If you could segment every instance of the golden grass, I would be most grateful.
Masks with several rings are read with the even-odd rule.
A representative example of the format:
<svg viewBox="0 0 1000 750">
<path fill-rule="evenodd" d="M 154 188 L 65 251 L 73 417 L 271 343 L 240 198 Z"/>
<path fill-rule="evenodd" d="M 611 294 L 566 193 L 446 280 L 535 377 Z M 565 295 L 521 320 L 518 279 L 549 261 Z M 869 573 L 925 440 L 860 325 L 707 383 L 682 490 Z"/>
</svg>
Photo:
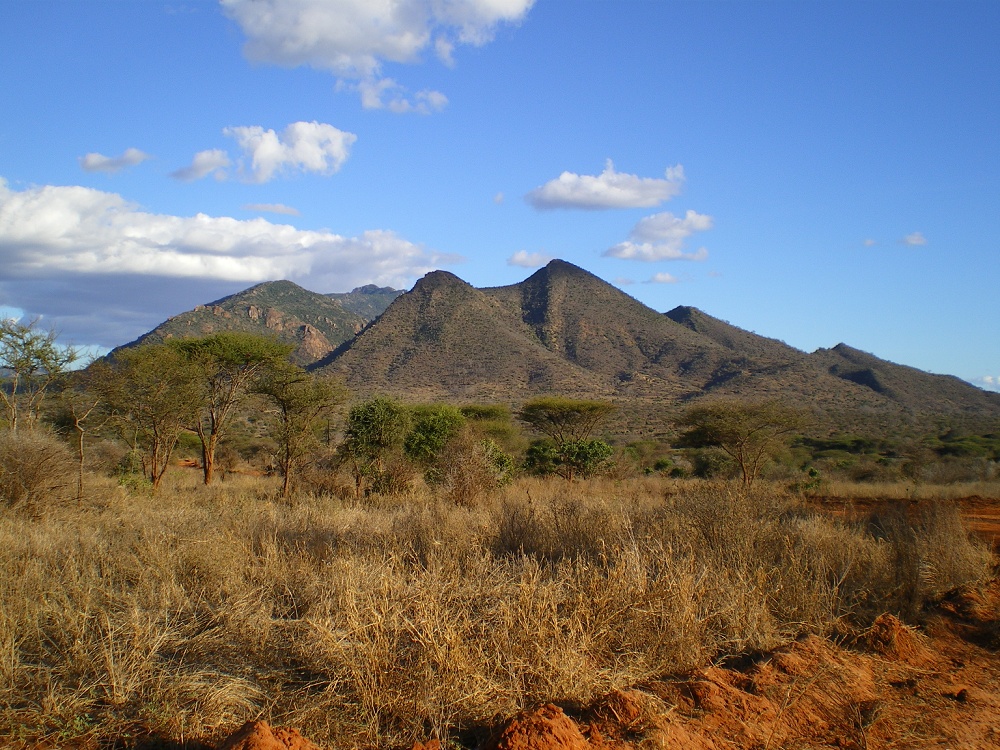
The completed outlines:
<svg viewBox="0 0 1000 750">
<path fill-rule="evenodd" d="M 58 505 L 29 517 L 9 509 L 0 515 L 0 734 L 27 738 L 128 737 L 138 733 L 212 740 L 251 716 L 300 727 L 316 740 L 332 744 L 394 746 L 431 734 L 443 739 L 543 700 L 585 704 L 610 691 L 707 663 L 720 655 L 771 648 L 804 632 L 824 632 L 841 616 L 866 621 L 886 609 L 912 615 L 914 602 L 988 574 L 989 553 L 969 540 L 954 515 L 907 524 L 885 522 L 877 534 L 810 514 L 771 487 L 749 493 L 734 485 L 652 479 L 580 482 L 521 480 L 468 509 L 445 502 L 425 489 L 357 502 L 306 496 L 284 505 L 272 480 L 233 476 L 206 489 L 195 472 L 173 472 L 158 496 L 127 492 L 108 480 L 89 477 L 86 503 Z"/>
</svg>

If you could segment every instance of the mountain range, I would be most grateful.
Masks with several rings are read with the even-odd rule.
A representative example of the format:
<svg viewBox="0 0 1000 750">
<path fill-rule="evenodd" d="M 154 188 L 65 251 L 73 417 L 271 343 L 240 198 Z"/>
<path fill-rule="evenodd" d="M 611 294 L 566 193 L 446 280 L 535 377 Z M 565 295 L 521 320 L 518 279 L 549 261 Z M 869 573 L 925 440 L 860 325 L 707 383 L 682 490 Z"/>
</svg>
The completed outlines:
<svg viewBox="0 0 1000 750">
<path fill-rule="evenodd" d="M 434 270 L 407 292 L 367 285 L 341 295 L 314 294 L 288 281 L 268 282 L 170 319 L 134 343 L 227 330 L 254 331 L 296 343 L 295 360 L 311 369 L 338 374 L 359 397 L 382 392 L 406 400 L 491 401 L 517 405 L 534 395 L 551 394 L 608 399 L 618 403 L 627 432 L 658 431 L 664 415 L 687 403 L 715 396 L 777 398 L 839 416 L 848 423 L 866 422 L 871 426 L 940 417 L 976 420 L 1000 418 L 1000 394 L 985 392 L 953 376 L 935 375 L 880 359 L 843 344 L 809 353 L 739 328 L 692 307 L 681 306 L 660 314 L 584 269 L 556 259 L 520 283 L 502 287 L 475 288 L 449 272 Z"/>
</svg>

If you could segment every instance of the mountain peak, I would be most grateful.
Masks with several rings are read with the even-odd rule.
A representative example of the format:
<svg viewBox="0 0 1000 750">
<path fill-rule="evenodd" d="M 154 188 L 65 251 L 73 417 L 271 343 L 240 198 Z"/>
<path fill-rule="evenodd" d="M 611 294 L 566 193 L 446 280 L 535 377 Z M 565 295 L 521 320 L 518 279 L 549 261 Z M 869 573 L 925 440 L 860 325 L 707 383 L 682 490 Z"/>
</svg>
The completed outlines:
<svg viewBox="0 0 1000 750">
<path fill-rule="evenodd" d="M 431 292 L 441 289 L 473 288 L 467 283 L 454 274 L 441 270 L 436 270 L 428 273 L 416 282 L 410 293 Z"/>
<path fill-rule="evenodd" d="M 391 294 L 397 293 L 401 290 L 397 290 L 392 287 L 380 287 L 375 284 L 367 284 L 362 286 L 353 288 L 350 294 L 362 295 Z"/>
<path fill-rule="evenodd" d="M 687 306 L 680 305 L 663 314 L 677 323 L 693 328 L 696 321 L 705 315 L 697 307 Z"/>
</svg>

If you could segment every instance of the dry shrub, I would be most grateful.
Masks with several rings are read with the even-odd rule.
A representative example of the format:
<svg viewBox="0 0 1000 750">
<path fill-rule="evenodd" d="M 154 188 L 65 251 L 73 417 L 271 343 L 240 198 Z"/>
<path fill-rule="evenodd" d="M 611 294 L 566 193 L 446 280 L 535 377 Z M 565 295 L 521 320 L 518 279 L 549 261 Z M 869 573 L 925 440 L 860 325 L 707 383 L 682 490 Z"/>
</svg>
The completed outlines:
<svg viewBox="0 0 1000 750">
<path fill-rule="evenodd" d="M 508 483 L 512 477 L 515 463 L 493 440 L 483 438 L 471 429 L 463 429 L 447 445 L 435 468 L 440 490 L 447 499 L 458 505 L 473 506 L 485 495 Z"/>
<path fill-rule="evenodd" d="M 75 460 L 66 445 L 55 436 L 42 430 L 22 430 L 0 432 L 0 504 L 23 511 L 38 512 L 42 507 L 63 501 L 71 497 L 75 473 Z"/>
<path fill-rule="evenodd" d="M 155 498 L 117 493 L 35 518 L 0 513 L 0 733 L 33 737 L 111 736 L 136 730 L 209 740 L 251 716 L 296 726 L 321 743 L 338 746 L 403 746 L 417 738 L 448 736 L 540 701 L 586 704 L 600 696 L 728 654 L 768 648 L 805 632 L 824 632 L 838 616 L 867 617 L 899 587 L 893 564 L 912 577 L 888 534 L 805 514 L 784 494 L 707 483 L 521 480 L 466 507 L 419 483 L 403 495 L 374 495 L 358 500 L 304 495 L 289 505 L 275 501 L 271 481 L 244 477 L 203 488 L 194 473 L 176 473 Z M 919 596 L 977 578 L 982 557 L 959 552 L 967 537 L 951 516 L 908 518 L 912 535 L 891 531 L 918 554 Z"/>
</svg>

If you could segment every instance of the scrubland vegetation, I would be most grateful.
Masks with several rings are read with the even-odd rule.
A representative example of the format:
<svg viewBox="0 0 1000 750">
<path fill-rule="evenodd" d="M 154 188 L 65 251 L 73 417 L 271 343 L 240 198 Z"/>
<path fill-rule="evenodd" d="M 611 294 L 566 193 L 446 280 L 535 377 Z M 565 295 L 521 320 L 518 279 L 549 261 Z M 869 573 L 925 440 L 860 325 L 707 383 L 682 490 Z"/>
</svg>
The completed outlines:
<svg viewBox="0 0 1000 750">
<path fill-rule="evenodd" d="M 234 378 L 206 368 L 208 347 L 199 347 L 195 380 L 178 380 L 186 401 L 174 411 L 153 377 L 130 389 L 120 370 L 104 376 L 113 388 L 72 383 L 22 414 L 19 429 L 0 429 L 0 735 L 16 738 L 216 738 L 250 717 L 296 726 L 321 743 L 394 747 L 425 736 L 456 739 L 542 700 L 584 705 L 611 691 L 693 668 L 728 655 L 767 650 L 807 632 L 834 635 L 865 627 L 884 611 L 918 623 L 923 607 L 954 588 L 986 581 L 993 573 L 991 551 L 966 533 L 956 507 L 942 499 L 882 508 L 864 520 L 841 520 L 813 511 L 803 498 L 834 486 L 815 466 L 829 455 L 800 456 L 804 443 L 781 428 L 763 444 L 747 442 L 739 431 L 756 412 L 728 406 L 710 422 L 689 418 L 686 442 L 615 445 L 613 436 L 597 437 L 607 404 L 539 398 L 520 414 L 543 435 L 522 432 L 504 405 L 404 405 L 387 398 L 344 404 L 347 394 L 282 363 L 265 385 L 249 376 L 239 393 L 225 390 Z M 184 349 L 167 347 L 120 360 L 178 366 Z M 158 401 L 155 426 L 138 408 L 138 397 Z M 202 464 L 211 435 L 213 477 Z M 175 449 L 200 471 L 177 468 Z M 786 418 L 768 406 L 770 422 Z"/>
<path fill-rule="evenodd" d="M 84 503 L 50 504 L 30 515 L 7 510 L 0 519 L 0 731 L 11 737 L 135 736 L 212 737 L 256 715 L 300 727 L 321 742 L 393 746 L 425 735 L 454 736 L 544 700 L 584 704 L 610 691 L 708 663 L 723 655 L 768 649 L 806 632 L 826 633 L 865 625 L 885 610 L 916 620 L 923 604 L 955 586 L 976 583 L 991 574 L 989 550 L 968 538 L 955 509 L 932 502 L 915 515 L 888 513 L 862 524 L 844 524 L 808 511 L 778 487 L 661 479 L 565 481 L 523 478 L 465 508 L 421 484 L 403 494 L 372 494 L 360 499 L 304 495 L 282 502 L 277 479 L 235 477 L 206 488 L 194 471 L 169 473 L 158 494 L 135 492 L 106 478 L 88 476 Z"/>
</svg>

